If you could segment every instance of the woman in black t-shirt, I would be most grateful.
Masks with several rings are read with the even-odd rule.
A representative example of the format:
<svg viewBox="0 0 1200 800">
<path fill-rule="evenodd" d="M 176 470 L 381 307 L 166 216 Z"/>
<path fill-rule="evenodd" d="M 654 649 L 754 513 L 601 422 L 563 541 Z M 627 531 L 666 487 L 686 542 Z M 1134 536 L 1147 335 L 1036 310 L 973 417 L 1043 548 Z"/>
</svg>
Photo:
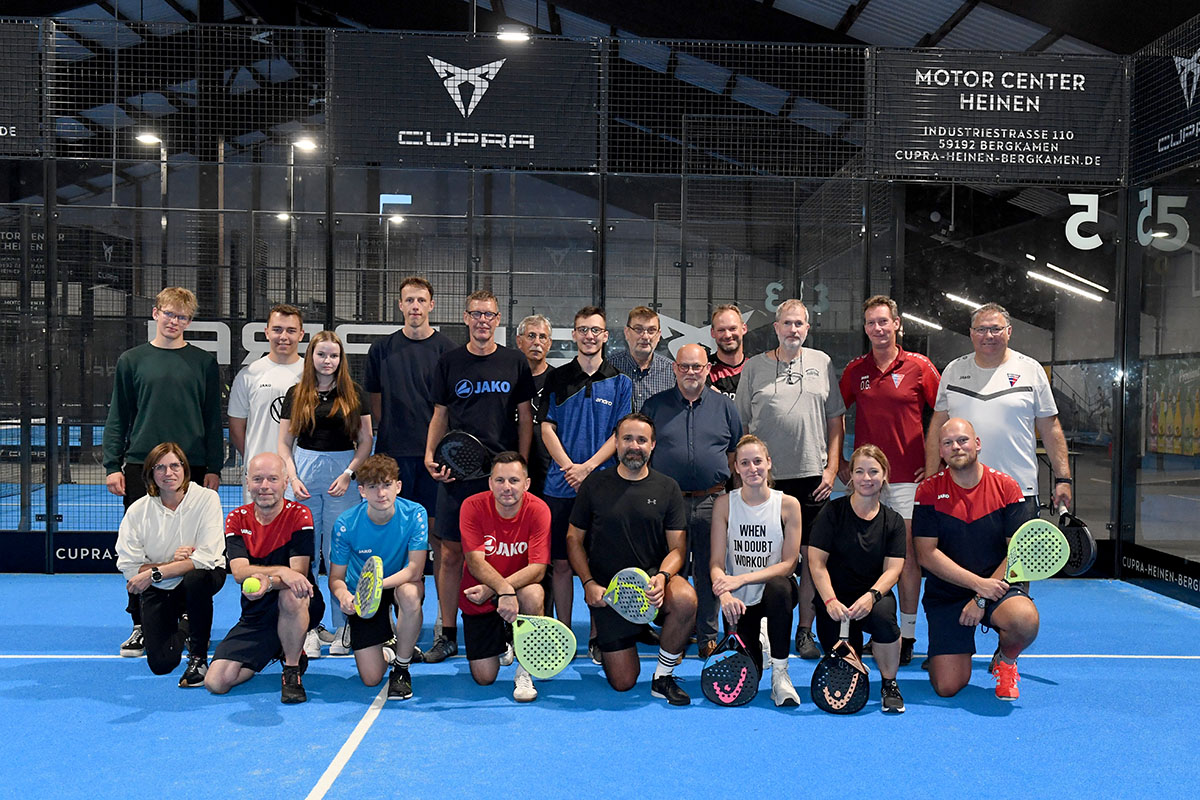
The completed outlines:
<svg viewBox="0 0 1200 800">
<path fill-rule="evenodd" d="M 814 601 L 818 637 L 826 653 L 836 642 L 841 621 L 850 620 L 850 643 L 861 653 L 863 629 L 872 634 L 872 651 L 882 677 L 882 711 L 900 713 L 905 710 L 896 681 L 901 644 L 894 587 L 901 573 L 906 551 L 904 521 L 898 513 L 880 503 L 880 494 L 886 484 L 889 467 L 887 458 L 877 446 L 867 444 L 856 449 L 851 458 L 851 494 L 829 502 L 814 521 L 809 548 L 810 568 L 817 594 Z"/>
<path fill-rule="evenodd" d="M 312 511 L 316 543 L 328 569 L 330 548 L 334 523 L 340 514 L 361 501 L 352 473 L 371 453 L 372 431 L 368 407 L 360 387 L 351 379 L 343 345 L 339 337 L 332 331 L 321 331 L 313 336 L 306 351 L 300 382 L 288 390 L 281 409 L 278 448 L 291 476 L 287 497 L 302 503 Z M 332 621 L 336 629 L 344 625 L 344 617 L 336 603 L 330 603 Z M 319 656 L 319 643 L 306 642 L 306 653 L 311 645 Z M 313 565 L 313 575 L 319 574 L 319 555 Z"/>
</svg>

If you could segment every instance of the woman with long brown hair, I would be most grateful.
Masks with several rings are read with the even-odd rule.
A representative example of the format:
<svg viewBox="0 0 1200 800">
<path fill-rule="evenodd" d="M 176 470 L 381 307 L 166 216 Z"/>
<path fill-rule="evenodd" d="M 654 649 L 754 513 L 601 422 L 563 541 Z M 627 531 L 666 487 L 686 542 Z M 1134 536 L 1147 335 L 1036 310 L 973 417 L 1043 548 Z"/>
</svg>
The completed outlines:
<svg viewBox="0 0 1200 800">
<path fill-rule="evenodd" d="M 291 477 L 286 496 L 307 506 L 312 513 L 317 547 L 313 567 L 314 575 L 318 574 L 320 558 L 324 557 L 327 570 L 334 522 L 340 514 L 358 504 L 360 497 L 353 477 L 354 469 L 369 456 L 372 448 L 372 428 L 367 402 L 361 388 L 351 378 L 343 344 L 333 331 L 321 331 L 313 336 L 307 348 L 300 382 L 288 390 L 281 410 L 278 449 Z M 330 603 L 331 620 L 337 632 L 331 649 L 340 644 L 344 617 L 336 603 Z M 304 647 L 310 658 L 320 656 L 320 642 L 314 631 L 310 631 Z"/>
</svg>

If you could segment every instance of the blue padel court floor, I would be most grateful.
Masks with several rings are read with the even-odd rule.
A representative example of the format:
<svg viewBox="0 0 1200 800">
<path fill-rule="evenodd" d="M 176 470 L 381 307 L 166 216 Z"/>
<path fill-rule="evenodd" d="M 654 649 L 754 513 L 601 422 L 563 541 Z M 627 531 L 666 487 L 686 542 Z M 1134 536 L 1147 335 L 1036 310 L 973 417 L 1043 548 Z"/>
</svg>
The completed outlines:
<svg viewBox="0 0 1200 800">
<path fill-rule="evenodd" d="M 351 657 L 313 661 L 304 680 L 310 700 L 301 706 L 281 706 L 278 664 L 223 697 L 177 688 L 178 675 L 154 677 L 143 660 L 117 657 L 118 645 L 130 632 L 120 576 L 2 576 L 0 598 L 5 611 L 0 629 L 0 795 L 16 798 L 335 798 L 446 798 L 849 797 L 870 794 L 906 798 L 998 795 L 1040 797 L 1195 797 L 1200 790 L 1196 737 L 1200 708 L 1200 610 L 1116 581 L 1049 581 L 1034 587 L 1043 620 L 1042 636 L 1021 662 L 1020 700 L 997 701 L 985 661 L 995 647 L 995 636 L 980 634 L 972 684 L 953 700 L 936 697 L 916 659 L 898 675 L 908 712 L 883 716 L 872 662 L 872 701 L 855 717 L 828 716 L 812 706 L 807 687 L 814 663 L 791 659 L 791 674 L 804 702 L 798 709 L 775 709 L 770 700 L 768 671 L 758 697 L 746 708 L 717 708 L 702 697 L 697 683 L 701 664 L 691 652 L 677 672 L 694 702 L 676 709 L 649 695 L 653 651 L 643 650 L 643 679 L 634 690 L 618 695 L 584 654 L 556 679 L 538 681 L 538 701 L 519 705 L 511 699 L 513 666 L 491 688 L 474 685 L 462 654 L 439 665 L 413 666 L 414 698 L 385 704 L 380 691 L 360 685 Z M 216 599 L 215 640 L 236 620 L 238 592 L 231 579 Z M 586 610 L 576 607 L 574 628 L 582 647 L 587 635 Z M 435 611 L 430 599 L 421 643 L 428 646 Z M 925 642 L 922 616 L 917 651 Z"/>
</svg>

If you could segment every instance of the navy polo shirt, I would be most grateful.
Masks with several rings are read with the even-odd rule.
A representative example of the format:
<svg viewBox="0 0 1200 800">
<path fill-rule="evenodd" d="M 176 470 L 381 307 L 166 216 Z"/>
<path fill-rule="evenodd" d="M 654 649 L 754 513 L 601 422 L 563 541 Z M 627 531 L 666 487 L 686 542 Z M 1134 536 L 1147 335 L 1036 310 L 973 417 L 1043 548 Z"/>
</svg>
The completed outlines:
<svg viewBox="0 0 1200 800">
<path fill-rule="evenodd" d="M 726 482 L 730 476 L 728 453 L 735 451 L 737 442 L 742 437 L 742 425 L 734 403 L 725 395 L 706 387 L 695 402 L 689 403 L 676 386 L 651 396 L 640 410 L 654 421 L 656 430 L 656 443 L 652 458 L 653 468 L 675 479 L 683 492 L 704 490 Z"/>
</svg>

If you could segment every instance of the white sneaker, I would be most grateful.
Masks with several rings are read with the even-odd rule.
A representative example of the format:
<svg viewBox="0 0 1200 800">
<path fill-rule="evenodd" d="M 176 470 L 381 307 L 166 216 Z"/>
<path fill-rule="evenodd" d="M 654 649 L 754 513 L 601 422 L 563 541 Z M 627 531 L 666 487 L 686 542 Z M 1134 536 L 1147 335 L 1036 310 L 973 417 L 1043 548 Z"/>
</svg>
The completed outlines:
<svg viewBox="0 0 1200 800">
<path fill-rule="evenodd" d="M 763 660 L 765 665 L 765 669 L 771 669 L 770 645 L 767 627 L 767 619 L 764 617 L 760 622 L 760 643 L 764 656 Z"/>
<path fill-rule="evenodd" d="M 303 651 L 310 660 L 322 657 L 321 642 L 316 630 L 307 631 L 304 642 Z"/>
<path fill-rule="evenodd" d="M 385 663 L 386 664 L 390 665 L 394 663 L 396 658 L 395 652 L 392 647 L 388 645 L 384 645 L 382 648 L 382 652 Z"/>
<path fill-rule="evenodd" d="M 337 628 L 333 635 L 333 641 L 329 646 L 329 656 L 346 656 L 351 654 L 351 649 L 349 645 L 349 634 L 348 627 L 344 625 Z"/>
<path fill-rule="evenodd" d="M 514 681 L 514 686 L 513 697 L 516 702 L 530 702 L 536 700 L 538 693 L 533 683 L 531 675 L 522 667 L 518 666 Z"/>
<path fill-rule="evenodd" d="M 316 630 L 318 636 L 323 645 L 329 645 L 335 641 L 335 634 L 327 629 L 323 624 L 319 624 Z"/>
<path fill-rule="evenodd" d="M 777 664 L 772 663 L 772 699 L 777 707 L 786 706 L 790 707 L 800 705 L 800 699 L 791 682 L 786 662 L 781 662 Z M 774 662 L 775 658 L 770 660 Z"/>
<path fill-rule="evenodd" d="M 499 664 L 502 666 L 508 666 L 513 663 L 515 655 L 513 646 L 511 643 L 506 645 L 506 649 L 499 657 Z"/>
</svg>

